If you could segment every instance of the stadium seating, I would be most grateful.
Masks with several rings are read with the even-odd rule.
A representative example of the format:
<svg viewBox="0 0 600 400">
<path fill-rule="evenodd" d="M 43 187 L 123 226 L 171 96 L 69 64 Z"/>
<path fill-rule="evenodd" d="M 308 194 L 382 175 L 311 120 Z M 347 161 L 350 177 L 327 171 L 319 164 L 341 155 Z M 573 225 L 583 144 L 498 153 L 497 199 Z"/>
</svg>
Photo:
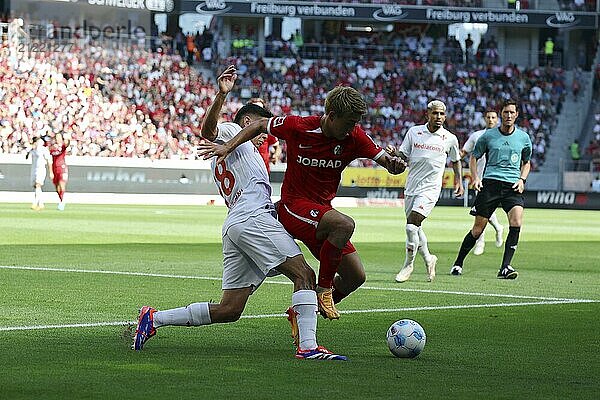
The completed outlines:
<svg viewBox="0 0 600 400">
<path fill-rule="evenodd" d="M 447 50 L 456 46 L 445 41 L 441 44 L 424 35 L 418 37 L 400 37 L 395 51 L 381 52 L 383 58 L 369 57 L 367 52 L 349 61 L 343 54 L 316 60 L 306 51 L 263 60 L 250 55 L 214 60 L 212 67 L 215 75 L 231 63 L 238 65 L 239 87 L 228 97 L 223 116 L 227 118 L 243 105 L 245 100 L 254 96 L 264 97 L 275 114 L 295 113 L 305 115 L 323 112 L 325 94 L 337 84 L 353 85 L 361 90 L 370 105 L 369 114 L 363 119 L 363 127 L 382 145 L 399 145 L 409 126 L 424 122 L 427 101 L 432 98 L 442 99 L 448 106 L 447 127 L 456 134 L 462 144 L 471 132 L 483 127 L 483 110 L 495 107 L 503 98 L 514 97 L 522 102 L 520 125 L 530 133 L 534 146 L 534 169 L 541 164 L 566 91 L 563 70 L 548 67 L 522 68 L 512 65 L 496 65 L 484 56 L 473 66 L 464 65 Z M 0 77 L 0 100 L 8 106 L 0 109 L 0 153 L 21 153 L 28 147 L 31 138 L 66 131 L 74 137 L 69 154 L 78 155 L 192 159 L 203 117 L 215 93 L 214 78 L 209 81 L 185 63 L 179 54 L 155 53 L 133 46 L 112 48 L 82 45 L 64 52 L 38 53 L 32 72 L 25 74 L 11 72 L 7 57 L 1 57 L 0 68 L 8 72 Z M 395 39 L 385 38 L 391 44 Z M 438 44 L 442 50 L 436 54 Z"/>
</svg>

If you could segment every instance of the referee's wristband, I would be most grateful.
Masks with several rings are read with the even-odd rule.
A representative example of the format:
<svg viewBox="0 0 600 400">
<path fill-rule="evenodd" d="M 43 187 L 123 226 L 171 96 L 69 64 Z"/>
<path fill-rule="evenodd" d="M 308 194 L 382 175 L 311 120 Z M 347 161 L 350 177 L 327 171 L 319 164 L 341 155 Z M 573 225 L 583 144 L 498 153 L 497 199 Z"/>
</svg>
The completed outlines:
<svg viewBox="0 0 600 400">
<path fill-rule="evenodd" d="M 523 185 L 524 184 L 526 183 L 526 179 L 521 177 L 519 179 L 523 181 Z"/>
</svg>

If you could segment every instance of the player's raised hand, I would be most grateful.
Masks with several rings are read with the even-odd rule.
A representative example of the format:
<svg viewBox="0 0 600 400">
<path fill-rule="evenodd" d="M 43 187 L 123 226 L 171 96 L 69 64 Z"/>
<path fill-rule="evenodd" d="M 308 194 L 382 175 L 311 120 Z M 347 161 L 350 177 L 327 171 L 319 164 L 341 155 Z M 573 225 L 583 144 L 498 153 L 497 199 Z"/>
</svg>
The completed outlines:
<svg viewBox="0 0 600 400">
<path fill-rule="evenodd" d="M 229 65 L 221 74 L 217 79 L 220 93 L 226 94 L 230 92 L 233 88 L 237 77 L 237 71 L 234 65 Z"/>
<path fill-rule="evenodd" d="M 396 150 L 395 146 L 391 145 L 387 145 L 385 149 L 386 152 L 392 156 L 395 156 L 396 154 Z"/>
<path fill-rule="evenodd" d="M 202 141 L 197 147 L 197 152 L 196 156 L 205 160 L 209 159 L 213 157 L 217 156 L 217 163 L 222 162 L 229 153 L 225 145 L 207 141 Z"/>
</svg>

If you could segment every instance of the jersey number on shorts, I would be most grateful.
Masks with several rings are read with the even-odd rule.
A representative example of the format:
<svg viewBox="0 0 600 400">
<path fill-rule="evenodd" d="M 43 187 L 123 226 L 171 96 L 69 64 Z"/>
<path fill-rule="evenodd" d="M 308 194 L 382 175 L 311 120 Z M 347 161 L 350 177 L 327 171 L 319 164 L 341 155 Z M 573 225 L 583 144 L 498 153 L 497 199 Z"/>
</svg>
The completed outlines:
<svg viewBox="0 0 600 400">
<path fill-rule="evenodd" d="M 216 178 L 220 184 L 220 188 L 221 192 L 224 196 L 229 196 L 231 193 L 235 184 L 235 178 L 232 172 L 226 169 L 226 165 L 224 160 L 215 166 L 214 174 Z"/>
</svg>

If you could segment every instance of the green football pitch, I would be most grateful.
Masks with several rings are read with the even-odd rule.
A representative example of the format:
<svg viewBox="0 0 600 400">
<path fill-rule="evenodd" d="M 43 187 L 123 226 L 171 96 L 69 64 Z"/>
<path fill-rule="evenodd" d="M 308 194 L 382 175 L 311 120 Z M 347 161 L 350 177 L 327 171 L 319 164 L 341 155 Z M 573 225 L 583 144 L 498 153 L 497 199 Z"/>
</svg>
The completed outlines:
<svg viewBox="0 0 600 400">
<path fill-rule="evenodd" d="M 424 263 L 418 258 L 411 280 L 401 285 L 393 281 L 404 259 L 404 210 L 393 208 L 341 209 L 356 220 L 355 244 L 367 269 L 367 284 L 338 305 L 343 317 L 337 321 L 318 320 L 319 343 L 350 358 L 348 362 L 307 361 L 295 360 L 288 323 L 282 313 L 289 305 L 292 286 L 279 277 L 269 279 L 250 299 L 243 318 L 234 324 L 161 328 L 141 353 L 132 351 L 124 322 L 136 319 L 138 307 L 148 304 L 162 310 L 220 298 L 221 255 L 220 228 L 226 209 L 219 207 L 181 207 L 68 205 L 65 213 L 49 209 L 36 213 L 23 204 L 0 204 L 0 399 L 39 398 L 301 399 L 492 398 L 597 399 L 600 395 L 600 212 L 527 209 L 514 265 L 521 274 L 515 282 L 495 279 L 503 251 L 493 245 L 493 230 L 488 228 L 485 254 L 467 258 L 463 277 L 448 275 L 459 245 L 473 220 L 463 208 L 437 207 L 424 224 L 432 252 L 439 257 L 437 279 L 427 284 Z M 402 317 L 417 320 L 426 330 L 427 343 L 421 356 L 411 360 L 392 357 L 385 342 L 386 329 Z M 315 259 L 307 255 L 310 265 L 317 266 Z"/>
</svg>

